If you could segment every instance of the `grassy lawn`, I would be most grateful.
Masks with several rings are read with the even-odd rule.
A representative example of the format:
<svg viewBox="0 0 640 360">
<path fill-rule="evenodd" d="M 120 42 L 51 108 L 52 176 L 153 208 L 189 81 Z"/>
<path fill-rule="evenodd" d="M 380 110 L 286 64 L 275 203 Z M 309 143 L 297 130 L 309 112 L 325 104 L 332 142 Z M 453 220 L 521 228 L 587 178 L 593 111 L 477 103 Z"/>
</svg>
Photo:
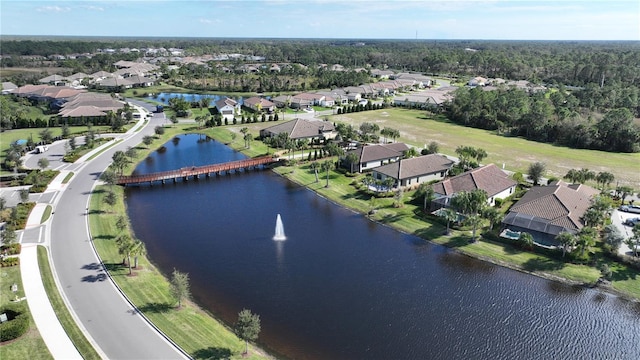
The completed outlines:
<svg viewBox="0 0 640 360">
<path fill-rule="evenodd" d="M 569 263 L 546 255 L 530 252 L 506 243 L 496 242 L 484 238 L 474 243 L 470 243 L 471 231 L 467 229 L 454 229 L 449 236 L 444 236 L 445 226 L 436 219 L 425 216 L 417 206 L 409 201 L 413 192 L 406 192 L 403 197 L 404 205 L 400 209 L 393 206 L 394 198 L 380 198 L 375 200 L 376 213 L 369 217 L 373 220 L 429 241 L 449 247 L 473 257 L 522 271 L 534 273 L 545 277 L 557 279 L 566 279 L 577 283 L 594 284 L 600 276 L 600 272 L 596 267 Z M 355 187 L 351 184 L 355 179 L 333 171 L 329 171 L 329 187 L 326 187 L 326 172 L 319 172 L 319 182 L 315 181 L 315 176 L 308 164 L 293 166 L 278 166 L 274 171 L 316 192 L 320 195 L 336 203 L 361 213 L 367 213 L 372 207 L 371 196 L 355 190 Z M 605 263 L 612 269 L 613 275 L 612 288 L 630 297 L 640 299 L 640 272 L 610 260 L 602 256 L 598 256 L 598 265 Z"/>
<path fill-rule="evenodd" d="M 569 169 L 587 168 L 596 172 L 607 171 L 615 175 L 616 179 L 635 187 L 639 185 L 640 161 L 640 153 L 613 153 L 593 150 L 575 149 L 530 141 L 522 138 L 499 136 L 495 132 L 456 125 L 441 116 L 427 116 L 425 111 L 392 108 L 388 109 L 329 116 L 331 121 L 351 124 L 357 129 L 362 122 L 376 123 L 380 128 L 389 127 L 400 131 L 401 137 L 397 140 L 421 148 L 432 141 L 436 141 L 440 146 L 440 152 L 455 156 L 455 150 L 458 146 L 467 145 L 481 148 L 487 151 L 489 157 L 482 162 L 500 165 L 505 164 L 506 169 L 526 173 L 530 163 L 538 161 L 545 163 L 548 170 L 546 176 L 563 177 Z"/>
<path fill-rule="evenodd" d="M 32 360 L 43 359 L 53 359 L 40 335 L 30 314 L 30 328 L 26 333 L 19 338 L 5 343 L 0 344 L 0 359 L 28 359 Z M 0 305 L 8 304 L 14 300 L 16 296 L 23 299 L 24 294 L 19 266 L 0 268 Z M 9 290 L 12 284 L 17 284 L 19 290 L 15 294 Z M 28 307 L 26 301 L 22 303 L 28 311 Z"/>
<path fill-rule="evenodd" d="M 122 265 L 123 257 L 118 254 L 114 239 L 122 232 L 115 226 L 118 216 L 126 216 L 122 187 L 113 188 L 120 200 L 114 208 L 107 207 L 102 199 L 109 189 L 103 185 L 95 189 L 91 202 L 90 226 L 95 246 L 114 279 L 127 295 L 150 320 L 195 358 L 208 358 L 221 355 L 240 359 L 243 345 L 229 329 L 192 303 L 187 303 L 181 310 L 175 309 L 175 301 L 170 297 L 168 280 L 144 257 L 139 260 L 139 269 L 134 269 L 135 276 L 128 276 L 128 268 Z M 444 226 L 436 220 L 425 219 L 415 205 L 407 201 L 412 193 L 404 193 L 405 206 L 398 208 L 393 207 L 394 198 L 375 199 L 376 212 L 371 219 L 430 241 L 450 247 L 468 255 L 520 270 L 537 273 L 548 277 L 562 278 L 589 284 L 594 283 L 600 276 L 599 271 L 592 267 L 566 263 L 546 256 L 525 251 L 507 244 L 484 240 L 469 244 L 470 231 L 454 230 L 450 236 L 443 236 Z M 358 180 L 334 171 L 329 171 L 329 187 L 326 187 L 326 172 L 319 172 L 318 182 L 308 163 L 294 166 L 277 166 L 275 171 L 341 205 L 362 213 L 367 213 L 372 207 L 371 196 L 354 190 L 352 182 Z M 124 173 L 130 173 L 135 165 L 161 144 L 181 133 L 204 133 L 250 156 L 256 156 L 274 152 L 259 141 L 252 141 L 250 149 L 245 149 L 240 130 L 246 126 L 255 137 L 263 127 L 273 126 L 273 122 L 261 122 L 203 129 L 199 129 L 193 124 L 167 125 L 164 135 L 156 135 L 155 143 L 148 147 L 138 145 L 138 153 Z M 640 280 L 637 272 L 619 264 L 611 264 L 614 275 L 613 288 L 640 299 Z M 406 118 L 407 123 L 430 123 L 439 124 L 452 136 L 466 128 L 440 121 L 430 121 L 414 119 L 419 112 L 413 112 L 413 120 Z M 475 136 L 481 139 L 490 135 L 506 141 L 517 139 L 499 137 L 479 130 L 469 129 L 478 132 Z M 441 143 L 442 152 L 452 152 L 457 145 Z M 384 111 L 360 113 L 369 116 L 383 116 Z M 409 127 L 402 127 L 403 134 L 418 135 Z M 265 356 L 255 348 L 252 353 L 255 358 Z M 406 116 L 407 111 L 392 109 L 391 112 Z M 475 143 L 489 152 L 491 148 Z M 372 121 L 370 117 L 359 121 Z"/>
<path fill-rule="evenodd" d="M 68 310 L 56 286 L 51 270 L 46 248 L 42 246 L 38 246 L 38 261 L 41 275 L 46 292 L 56 315 L 65 331 L 84 359 L 100 359 L 100 357 L 91 344 L 86 338 L 83 333 L 78 327 Z"/>
<path fill-rule="evenodd" d="M 45 128 L 28 128 L 24 129 L 13 129 L 2 132 L 0 144 L 0 163 L 3 163 L 11 144 L 17 140 L 33 138 L 34 142 L 38 143 L 41 139 L 39 133 Z M 87 130 L 87 126 L 70 126 L 69 129 L 71 135 L 79 136 L 85 133 Z M 50 127 L 51 132 L 53 137 L 62 136 L 62 127 Z M 108 132 L 110 128 L 107 126 L 94 126 L 93 128 L 96 133 L 103 133 Z M 9 172 L 2 170 L 1 172 L 5 174 L 9 174 Z"/>
<path fill-rule="evenodd" d="M 52 210 L 52 206 L 51 205 L 47 205 L 44 212 L 43 212 L 40 223 L 42 224 L 43 223 L 47 221 L 51 215 Z"/>
</svg>

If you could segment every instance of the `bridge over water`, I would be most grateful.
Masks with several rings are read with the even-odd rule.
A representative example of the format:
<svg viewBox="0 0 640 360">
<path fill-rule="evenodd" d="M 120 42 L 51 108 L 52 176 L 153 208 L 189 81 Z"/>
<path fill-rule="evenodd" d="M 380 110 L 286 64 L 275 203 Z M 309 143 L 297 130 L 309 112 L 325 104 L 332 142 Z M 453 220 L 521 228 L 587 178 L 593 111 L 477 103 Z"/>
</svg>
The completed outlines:
<svg viewBox="0 0 640 360">
<path fill-rule="evenodd" d="M 201 166 L 185 167 L 175 170 L 138 175 L 120 176 L 116 183 L 120 185 L 125 185 L 147 183 L 160 182 L 164 183 L 168 180 L 175 182 L 180 178 L 186 181 L 190 178 L 196 179 L 203 175 L 208 177 L 212 174 L 218 174 L 241 170 L 259 169 L 265 166 L 279 161 L 279 159 L 269 155 L 260 157 L 234 161 L 223 163 Z"/>
</svg>

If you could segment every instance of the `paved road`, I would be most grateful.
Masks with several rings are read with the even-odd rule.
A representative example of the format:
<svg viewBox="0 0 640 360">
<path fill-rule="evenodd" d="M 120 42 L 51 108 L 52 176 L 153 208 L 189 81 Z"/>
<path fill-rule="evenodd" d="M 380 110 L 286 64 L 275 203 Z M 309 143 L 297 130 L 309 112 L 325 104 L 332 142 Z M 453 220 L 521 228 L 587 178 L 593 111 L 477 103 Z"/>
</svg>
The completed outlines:
<svg viewBox="0 0 640 360">
<path fill-rule="evenodd" d="M 185 357 L 179 350 L 152 328 L 144 318 L 139 315 L 125 299 L 108 278 L 94 251 L 87 232 L 87 218 L 85 213 L 92 188 L 101 173 L 108 165 L 114 152 L 139 143 L 144 135 L 153 134 L 153 128 L 164 121 L 164 116 L 153 117 L 143 130 L 133 135 L 122 135 L 125 139 L 116 146 L 106 151 L 88 163 L 72 164 L 65 169 L 73 171 L 75 175 L 64 191 L 54 201 L 54 213 L 51 220 L 51 225 L 46 231 L 50 241 L 52 260 L 63 292 L 78 320 L 104 354 L 110 359 L 176 359 Z"/>
</svg>

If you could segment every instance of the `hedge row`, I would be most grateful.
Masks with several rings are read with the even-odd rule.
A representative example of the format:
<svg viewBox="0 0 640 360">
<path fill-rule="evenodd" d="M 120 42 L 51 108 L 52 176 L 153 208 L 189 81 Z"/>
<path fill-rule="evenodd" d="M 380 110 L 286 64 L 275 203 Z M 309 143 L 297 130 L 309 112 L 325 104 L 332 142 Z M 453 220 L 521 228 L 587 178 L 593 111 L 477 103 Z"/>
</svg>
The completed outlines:
<svg viewBox="0 0 640 360">
<path fill-rule="evenodd" d="M 8 321 L 4 322 L 0 324 L 0 341 L 2 342 L 15 339 L 23 335 L 29 329 L 29 316 L 24 306 L 16 304 L 8 304 L 0 308 L 0 314 L 6 314 Z"/>
</svg>

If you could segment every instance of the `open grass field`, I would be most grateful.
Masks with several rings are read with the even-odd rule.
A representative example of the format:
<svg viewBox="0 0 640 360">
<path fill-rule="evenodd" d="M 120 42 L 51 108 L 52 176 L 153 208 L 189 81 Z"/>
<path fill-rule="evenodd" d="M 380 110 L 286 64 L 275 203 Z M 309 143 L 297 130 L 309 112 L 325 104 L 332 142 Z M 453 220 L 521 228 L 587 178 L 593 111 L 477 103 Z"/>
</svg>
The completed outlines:
<svg viewBox="0 0 640 360">
<path fill-rule="evenodd" d="M 482 148 L 487 151 L 488 157 L 483 163 L 494 163 L 501 167 L 504 162 L 506 170 L 527 172 L 529 164 L 538 161 L 545 163 L 547 168 L 546 177 L 553 176 L 560 178 L 566 174 L 569 169 L 587 168 L 596 172 L 605 171 L 611 172 L 621 184 L 626 184 L 640 190 L 640 153 L 614 153 L 592 150 L 576 149 L 531 141 L 521 138 L 500 136 L 491 131 L 461 126 L 453 123 L 441 116 L 427 116 L 425 111 L 392 108 L 388 109 L 329 116 L 331 121 L 351 124 L 357 129 L 362 122 L 376 123 L 380 128 L 389 127 L 399 130 L 401 136 L 397 140 L 421 148 L 432 141 L 436 141 L 440 146 L 440 153 L 455 156 L 455 150 L 458 146 L 465 145 Z"/>
</svg>

